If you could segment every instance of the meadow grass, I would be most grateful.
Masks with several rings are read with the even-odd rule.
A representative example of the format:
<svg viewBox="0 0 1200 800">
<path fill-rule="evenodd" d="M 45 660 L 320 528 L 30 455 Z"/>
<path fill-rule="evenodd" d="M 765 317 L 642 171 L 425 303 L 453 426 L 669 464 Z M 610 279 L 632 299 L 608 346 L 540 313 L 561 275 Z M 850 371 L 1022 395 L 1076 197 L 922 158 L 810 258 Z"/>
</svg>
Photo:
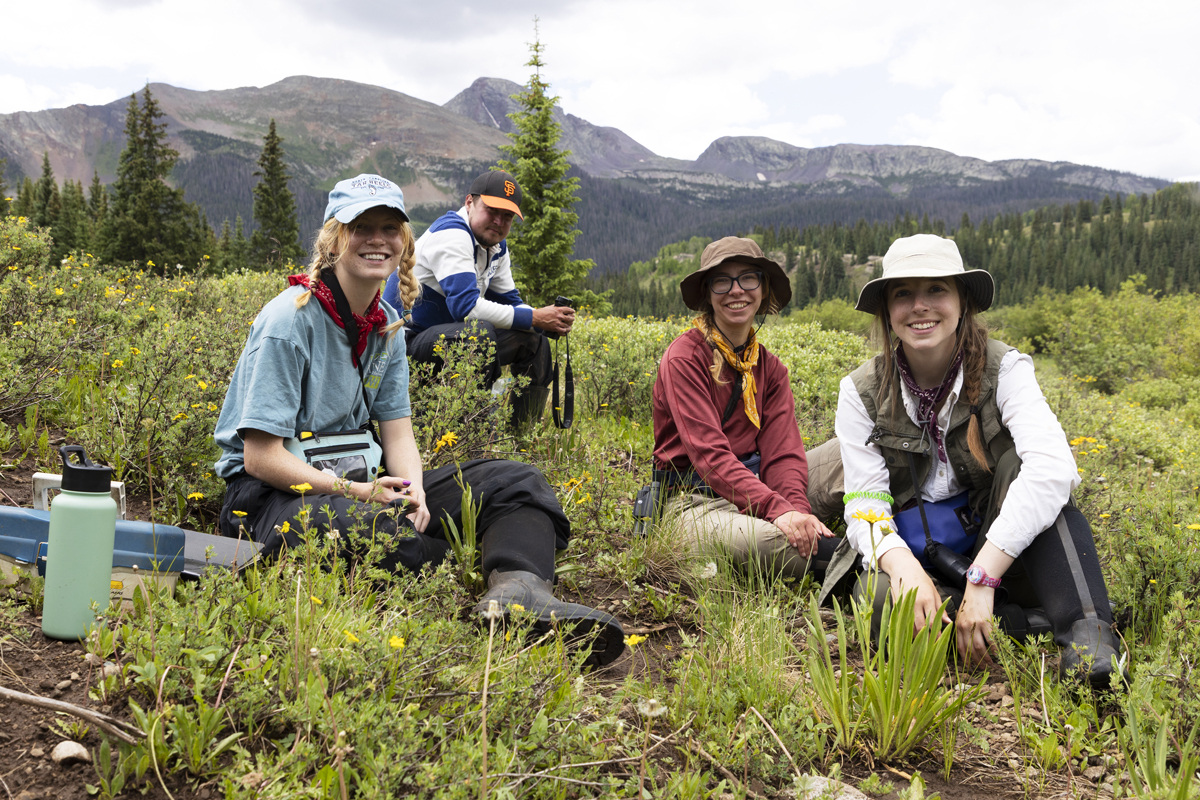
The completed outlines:
<svg viewBox="0 0 1200 800">
<path fill-rule="evenodd" d="M 214 787 L 227 797 L 477 796 L 518 797 L 634 796 L 695 797 L 773 793 L 798 784 L 801 774 L 872 775 L 885 765 L 899 772 L 944 768 L 946 776 L 997 775 L 1033 795 L 1063 790 L 1091 797 L 1107 781 L 1118 795 L 1194 797 L 1197 753 L 1200 549 L 1200 421 L 1178 350 L 1142 349 L 1137 373 L 1121 384 L 1106 362 L 1105 385 L 1068 370 L 1103 349 L 1103 338 L 1080 354 L 1039 356 L 1039 380 L 1076 453 L 1083 482 L 1075 498 L 1092 523 L 1125 643 L 1134 684 L 1103 695 L 1061 684 L 1054 676 L 1055 650 L 1049 642 L 1003 643 L 998 657 L 1013 699 L 1014 742 L 1003 747 L 984 732 L 996 714 L 971 690 L 984 676 L 958 673 L 935 633 L 914 642 L 899 615 L 891 648 L 862 652 L 863 634 L 848 619 L 815 609 L 811 581 L 784 582 L 698 559 L 668 535 L 632 536 L 631 499 L 649 476 L 653 438 L 649 403 L 658 356 L 688 321 L 607 318 L 581 320 L 571 335 L 578 389 L 575 427 L 564 432 L 545 425 L 519 441 L 505 433 L 503 406 L 476 385 L 479 348 L 447 354 L 449 366 L 436 377 L 413 372 L 418 442 L 430 466 L 485 455 L 527 460 L 543 468 L 573 524 L 572 547 L 560 554 L 560 590 L 617 611 L 633 634 L 623 659 L 604 671 L 589 672 L 561 640 L 518 626 L 491 634 L 466 615 L 480 589 L 470 567 L 450 562 L 419 575 L 386 575 L 374 567 L 381 544 L 352 561 L 331 557 L 331 543 L 315 538 L 272 562 L 140 597 L 133 613 L 110 612 L 86 643 L 91 653 L 120 667 L 91 688 L 95 701 L 127 709 L 147 736 L 139 746 L 111 743 L 96 752 L 95 794 L 114 797 L 175 773 Z M 156 519 L 211 532 L 222 495 L 211 434 L 228 381 L 256 311 L 285 285 L 280 273 L 202 277 L 101 267 L 84 252 L 50 267 L 41 236 L 9 217 L 4 239 L 24 246 L 0 252 L 0 447 L 45 471 L 60 471 L 51 433 L 82 444 L 139 495 L 154 494 Z M 831 436 L 838 380 L 870 354 L 861 337 L 807 323 L 766 325 L 761 340 L 789 366 L 801 432 L 812 446 Z M 1122 308 L 1119 297 L 1081 305 L 1087 315 L 1156 314 L 1153 297 Z M 1102 338 L 1137 327 L 1130 319 L 1118 327 L 1094 326 Z M 1200 304 L 1189 295 L 1169 300 L 1195 314 Z M 1081 322 L 1062 315 L 1044 328 Z M 1079 775 L 1104 767 L 1085 787 Z M 6 604 L 32 602 L 13 591 Z"/>
</svg>

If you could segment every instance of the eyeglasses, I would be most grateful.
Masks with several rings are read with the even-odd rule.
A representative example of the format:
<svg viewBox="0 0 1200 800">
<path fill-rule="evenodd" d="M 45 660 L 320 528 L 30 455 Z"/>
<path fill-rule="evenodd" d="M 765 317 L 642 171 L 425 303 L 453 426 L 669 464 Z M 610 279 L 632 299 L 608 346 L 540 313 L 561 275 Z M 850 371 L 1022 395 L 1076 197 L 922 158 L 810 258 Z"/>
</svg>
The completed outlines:
<svg viewBox="0 0 1200 800">
<path fill-rule="evenodd" d="M 718 294 L 725 294 L 731 291 L 735 280 L 743 291 L 753 291 L 761 286 L 763 275 L 762 271 L 755 271 L 742 274 L 736 277 L 725 275 L 718 275 L 710 279 L 709 285 L 712 292 Z"/>
</svg>

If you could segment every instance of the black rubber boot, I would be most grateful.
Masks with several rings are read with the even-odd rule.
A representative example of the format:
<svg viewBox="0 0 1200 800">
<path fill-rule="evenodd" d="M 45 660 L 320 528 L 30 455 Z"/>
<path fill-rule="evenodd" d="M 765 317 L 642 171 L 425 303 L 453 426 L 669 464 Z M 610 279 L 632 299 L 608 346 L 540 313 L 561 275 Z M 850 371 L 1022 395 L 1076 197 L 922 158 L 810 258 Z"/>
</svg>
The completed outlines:
<svg viewBox="0 0 1200 800">
<path fill-rule="evenodd" d="M 549 387 L 527 386 L 518 393 L 512 393 L 512 409 L 511 426 L 514 434 L 521 436 L 530 433 L 533 427 L 542 419 L 550 392 Z"/>
<path fill-rule="evenodd" d="M 1095 690 L 1109 690 L 1114 673 L 1113 658 L 1121 656 L 1121 648 L 1111 626 L 1096 618 L 1086 618 L 1076 622 L 1071 626 L 1067 642 L 1062 646 L 1059 670 L 1061 677 L 1087 680 Z M 1124 667 L 1124 658 L 1119 658 L 1121 677 L 1128 681 L 1128 670 Z"/>
<path fill-rule="evenodd" d="M 615 660 L 624 650 L 624 632 L 618 620 L 609 614 L 578 604 L 561 601 L 552 595 L 552 584 L 533 573 L 524 571 L 492 571 L 488 578 L 489 589 L 472 611 L 486 623 L 490 602 L 495 601 L 506 625 L 513 605 L 520 605 L 532 620 L 534 630 L 541 635 L 556 629 L 562 630 L 568 642 L 577 647 L 586 647 L 591 650 L 586 664 L 593 666 L 604 666 Z"/>
</svg>

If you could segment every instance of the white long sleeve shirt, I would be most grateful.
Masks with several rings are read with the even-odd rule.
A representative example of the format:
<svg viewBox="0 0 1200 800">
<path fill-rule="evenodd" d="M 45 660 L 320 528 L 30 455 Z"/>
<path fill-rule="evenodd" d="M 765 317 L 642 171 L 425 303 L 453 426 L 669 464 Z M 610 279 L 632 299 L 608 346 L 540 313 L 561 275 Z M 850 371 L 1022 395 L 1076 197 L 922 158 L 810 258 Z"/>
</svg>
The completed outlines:
<svg viewBox="0 0 1200 800">
<path fill-rule="evenodd" d="M 1080 480 L 1072 451 L 1055 414 L 1051 411 L 1036 379 L 1032 358 L 1013 349 L 1004 355 L 999 370 L 996 397 L 1002 421 L 1011 435 L 1022 464 L 1020 474 L 1011 485 L 1002 508 L 988 532 L 987 540 L 1014 558 L 1020 555 L 1036 536 L 1052 524 Z M 881 448 L 867 441 L 875 425 L 849 375 L 841 381 L 835 430 L 841 446 L 845 492 L 866 491 L 889 492 L 889 475 Z M 886 523 L 876 523 L 873 538 L 870 524 L 853 516 L 857 513 L 891 514 L 891 507 L 884 501 L 858 497 L 846 505 L 847 538 L 863 557 L 863 568 L 873 568 L 881 555 L 894 548 L 908 546 L 896 532 L 882 533 Z M 937 460 L 936 456 L 920 492 L 925 502 L 939 502 L 965 491 L 950 465 Z M 943 437 L 963 385 L 961 370 L 936 420 Z M 901 382 L 903 404 L 910 418 L 917 423 L 916 401 Z"/>
</svg>

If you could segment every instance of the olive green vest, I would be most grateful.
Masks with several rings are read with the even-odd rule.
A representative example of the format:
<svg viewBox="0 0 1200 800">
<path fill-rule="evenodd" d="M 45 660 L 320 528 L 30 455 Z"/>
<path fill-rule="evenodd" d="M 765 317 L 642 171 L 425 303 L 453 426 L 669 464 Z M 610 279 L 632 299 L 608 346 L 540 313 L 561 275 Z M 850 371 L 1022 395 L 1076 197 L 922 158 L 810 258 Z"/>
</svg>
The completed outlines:
<svg viewBox="0 0 1200 800">
<path fill-rule="evenodd" d="M 850 376 L 874 425 L 867 444 L 876 444 L 881 450 L 887 466 L 891 491 L 897 512 L 915 496 L 907 455 L 913 454 L 919 485 L 924 485 L 937 453 L 931 453 L 932 443 L 906 412 L 899 392 L 891 392 L 877 408 L 883 365 L 882 355 L 857 368 Z M 967 435 L 971 409 L 961 398 L 952 409 L 945 437 L 945 444 L 949 464 L 955 471 L 958 482 L 968 490 L 972 509 L 983 518 L 989 499 L 993 476 L 991 471 L 1000 457 L 1014 446 L 1011 435 L 1002 422 L 996 398 L 996 387 L 1000 365 L 1004 355 L 1014 348 L 995 340 L 989 340 L 985 367 L 977 407 L 989 470 L 982 469 L 968 449 Z"/>
</svg>

